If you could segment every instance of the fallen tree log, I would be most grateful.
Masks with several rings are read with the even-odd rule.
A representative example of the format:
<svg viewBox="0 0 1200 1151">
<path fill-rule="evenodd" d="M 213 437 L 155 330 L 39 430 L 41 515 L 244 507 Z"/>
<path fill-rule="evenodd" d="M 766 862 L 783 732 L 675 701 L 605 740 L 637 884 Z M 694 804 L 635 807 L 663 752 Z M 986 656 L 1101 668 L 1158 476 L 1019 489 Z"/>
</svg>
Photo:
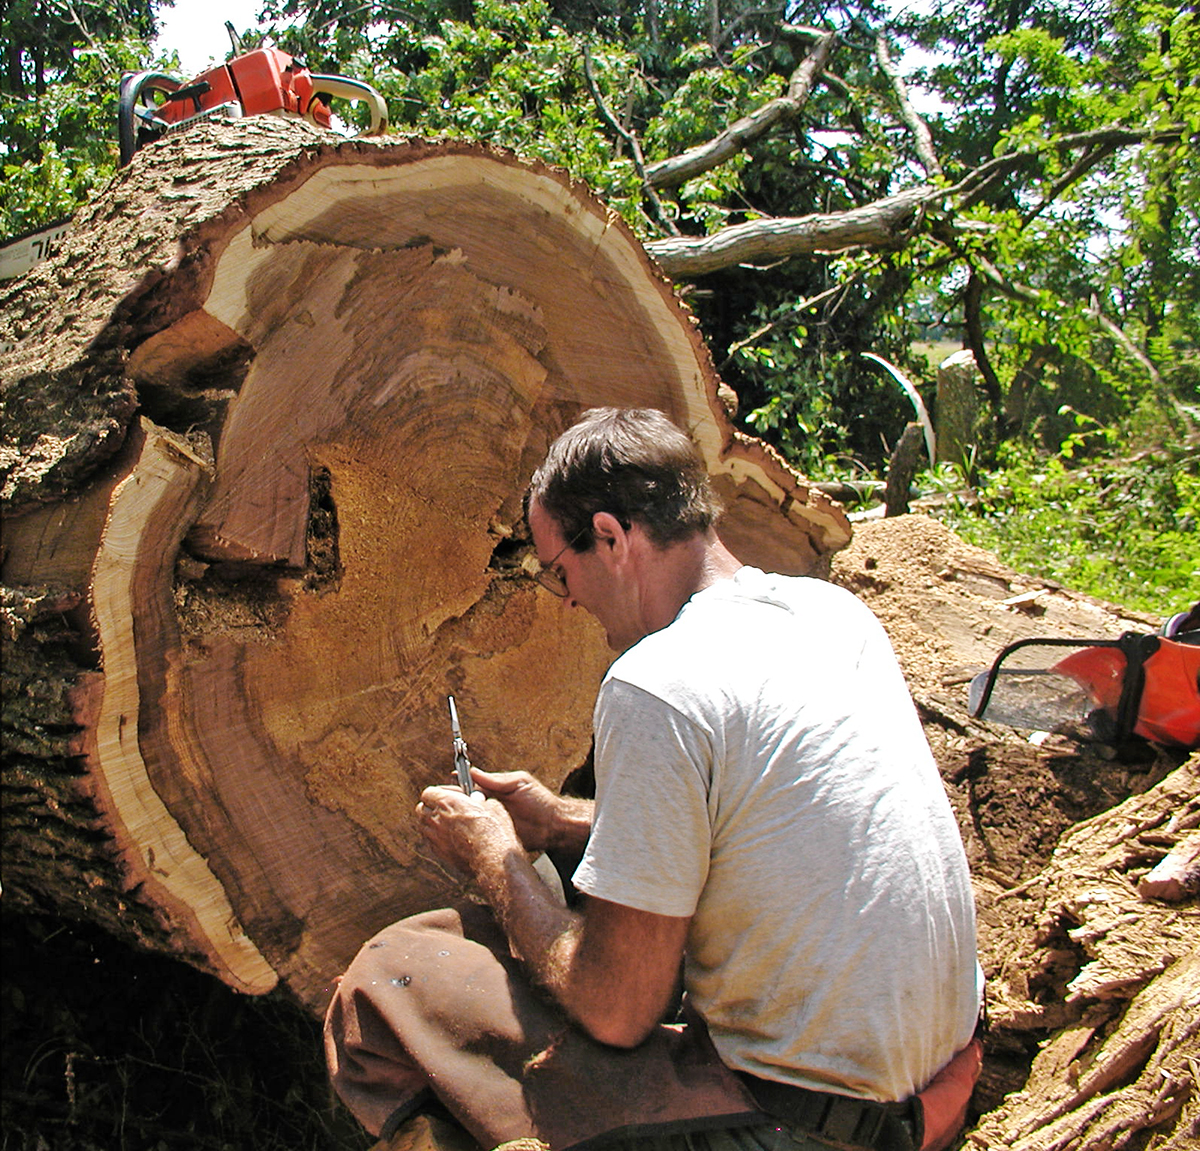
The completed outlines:
<svg viewBox="0 0 1200 1151">
<path fill-rule="evenodd" d="M 267 118 L 204 126 L 143 151 L 77 222 L 60 255 L 0 295 L 6 420 L 0 457 L 5 512 L 5 899 L 90 920 L 139 945 L 177 954 L 243 991 L 262 992 L 281 980 L 314 1009 L 362 939 L 395 917 L 444 901 L 455 881 L 423 854 L 410 816 L 421 789 L 450 769 L 446 694 L 455 693 L 473 755 L 487 767 L 531 767 L 553 786 L 587 757 L 593 694 L 609 657 L 600 631 L 583 613 L 565 612 L 523 575 L 532 555 L 520 514 L 523 488 L 550 441 L 586 407 L 603 404 L 659 406 L 695 436 L 726 505 L 725 538 L 745 561 L 790 572 L 820 571 L 850 533 L 841 509 L 728 424 L 707 350 L 672 288 L 621 221 L 563 173 L 477 144 L 349 141 Z"/>
<path fill-rule="evenodd" d="M 1200 1049 L 1200 921 L 1194 899 L 1185 905 L 1138 894 L 1137 880 L 1200 823 L 1200 757 L 1195 757 L 1158 785 L 1064 834 L 1050 864 L 1032 881 L 1015 890 L 984 889 L 980 895 L 984 949 L 994 961 L 989 981 L 991 1024 L 997 1037 L 1011 1045 L 1022 1035 L 1042 1039 L 1023 1087 L 982 1118 L 969 1137 L 973 1147 L 1010 1147 L 1017 1151 L 1062 1151 L 1069 1147 L 1141 1147 L 1149 1131 L 1157 1129 L 1156 1149 L 1193 1147 L 1200 1130 L 1200 1099 L 1196 1093 L 1195 1072 Z"/>
</svg>

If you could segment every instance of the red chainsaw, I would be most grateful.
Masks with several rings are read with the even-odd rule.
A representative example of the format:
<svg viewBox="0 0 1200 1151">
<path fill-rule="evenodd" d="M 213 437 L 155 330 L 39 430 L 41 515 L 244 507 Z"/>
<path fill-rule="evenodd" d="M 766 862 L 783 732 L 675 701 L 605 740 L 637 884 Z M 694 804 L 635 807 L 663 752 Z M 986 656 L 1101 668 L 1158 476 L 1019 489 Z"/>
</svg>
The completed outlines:
<svg viewBox="0 0 1200 1151">
<path fill-rule="evenodd" d="M 331 99 L 363 100 L 372 114 L 370 126 L 359 135 L 383 135 L 388 124 L 386 103 L 378 91 L 366 83 L 342 76 L 313 73 L 287 53 L 275 48 L 261 48 L 243 52 L 231 25 L 227 23 L 237 56 L 211 68 L 188 83 L 156 70 L 128 73 L 122 78 L 119 97 L 119 142 L 121 167 L 128 163 L 138 149 L 160 137 L 216 115 L 239 117 L 267 114 L 305 120 L 319 127 L 332 127 Z"/>
<path fill-rule="evenodd" d="M 971 714 L 1029 730 L 1052 730 L 1055 719 L 1083 722 L 1099 740 L 1119 749 L 1134 737 L 1173 747 L 1200 749 L 1200 602 L 1189 611 L 1172 616 L 1156 635 L 1129 632 L 1114 640 L 1050 638 L 1020 640 L 1002 649 L 990 669 L 979 674 L 970 683 L 969 702 Z M 1057 659 L 1064 648 L 1074 649 Z"/>
</svg>

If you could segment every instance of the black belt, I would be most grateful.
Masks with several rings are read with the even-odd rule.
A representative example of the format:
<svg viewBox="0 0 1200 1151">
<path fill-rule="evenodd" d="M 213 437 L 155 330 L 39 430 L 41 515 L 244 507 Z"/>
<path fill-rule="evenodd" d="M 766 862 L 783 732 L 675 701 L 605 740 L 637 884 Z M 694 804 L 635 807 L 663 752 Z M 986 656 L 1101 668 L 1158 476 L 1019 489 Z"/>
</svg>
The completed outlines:
<svg viewBox="0 0 1200 1151">
<path fill-rule="evenodd" d="M 837 1148 L 877 1151 L 916 1151 L 920 1144 L 921 1134 L 912 1101 L 883 1103 L 762 1079 L 744 1072 L 736 1072 L 761 1110 L 781 1123 Z"/>
</svg>

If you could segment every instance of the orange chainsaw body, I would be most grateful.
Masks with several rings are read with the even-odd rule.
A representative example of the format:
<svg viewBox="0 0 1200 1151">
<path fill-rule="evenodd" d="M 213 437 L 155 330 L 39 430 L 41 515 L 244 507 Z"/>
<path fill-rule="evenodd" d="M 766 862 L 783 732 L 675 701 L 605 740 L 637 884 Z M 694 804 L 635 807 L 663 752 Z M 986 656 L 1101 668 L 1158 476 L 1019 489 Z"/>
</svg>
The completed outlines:
<svg viewBox="0 0 1200 1151">
<path fill-rule="evenodd" d="M 310 72 L 286 53 L 274 48 L 261 48 L 246 53 L 204 72 L 182 90 L 188 96 L 170 100 L 158 109 L 158 117 L 169 124 L 181 123 L 201 112 L 233 102 L 237 103 L 245 116 L 281 113 L 307 117 L 323 127 L 330 127 L 330 108 L 316 96 Z"/>
<path fill-rule="evenodd" d="M 1163 639 L 1144 663 L 1144 678 L 1132 732 L 1147 739 L 1167 745 L 1195 748 L 1200 744 L 1200 646 Z M 1115 717 L 1127 672 L 1127 657 L 1121 650 L 1111 647 L 1089 647 L 1076 652 L 1057 663 L 1053 669 L 1070 676 L 1086 690 L 1097 705 Z"/>
</svg>

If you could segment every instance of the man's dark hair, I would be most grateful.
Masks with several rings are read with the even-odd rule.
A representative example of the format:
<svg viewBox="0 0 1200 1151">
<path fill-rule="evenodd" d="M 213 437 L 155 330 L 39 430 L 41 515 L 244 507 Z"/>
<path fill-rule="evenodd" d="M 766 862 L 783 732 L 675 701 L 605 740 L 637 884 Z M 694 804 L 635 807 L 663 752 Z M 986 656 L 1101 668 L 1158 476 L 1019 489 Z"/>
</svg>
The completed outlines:
<svg viewBox="0 0 1200 1151">
<path fill-rule="evenodd" d="M 659 411 L 651 409 L 594 408 L 554 441 L 545 460 L 532 479 L 525 503 L 536 501 L 553 517 L 565 541 L 573 541 L 574 551 L 587 551 L 593 546 L 592 519 L 597 512 L 609 512 L 627 529 L 635 522 L 641 524 L 654 544 L 661 548 L 710 528 L 722 509 L 711 487 L 702 457 L 691 439 Z"/>
</svg>

